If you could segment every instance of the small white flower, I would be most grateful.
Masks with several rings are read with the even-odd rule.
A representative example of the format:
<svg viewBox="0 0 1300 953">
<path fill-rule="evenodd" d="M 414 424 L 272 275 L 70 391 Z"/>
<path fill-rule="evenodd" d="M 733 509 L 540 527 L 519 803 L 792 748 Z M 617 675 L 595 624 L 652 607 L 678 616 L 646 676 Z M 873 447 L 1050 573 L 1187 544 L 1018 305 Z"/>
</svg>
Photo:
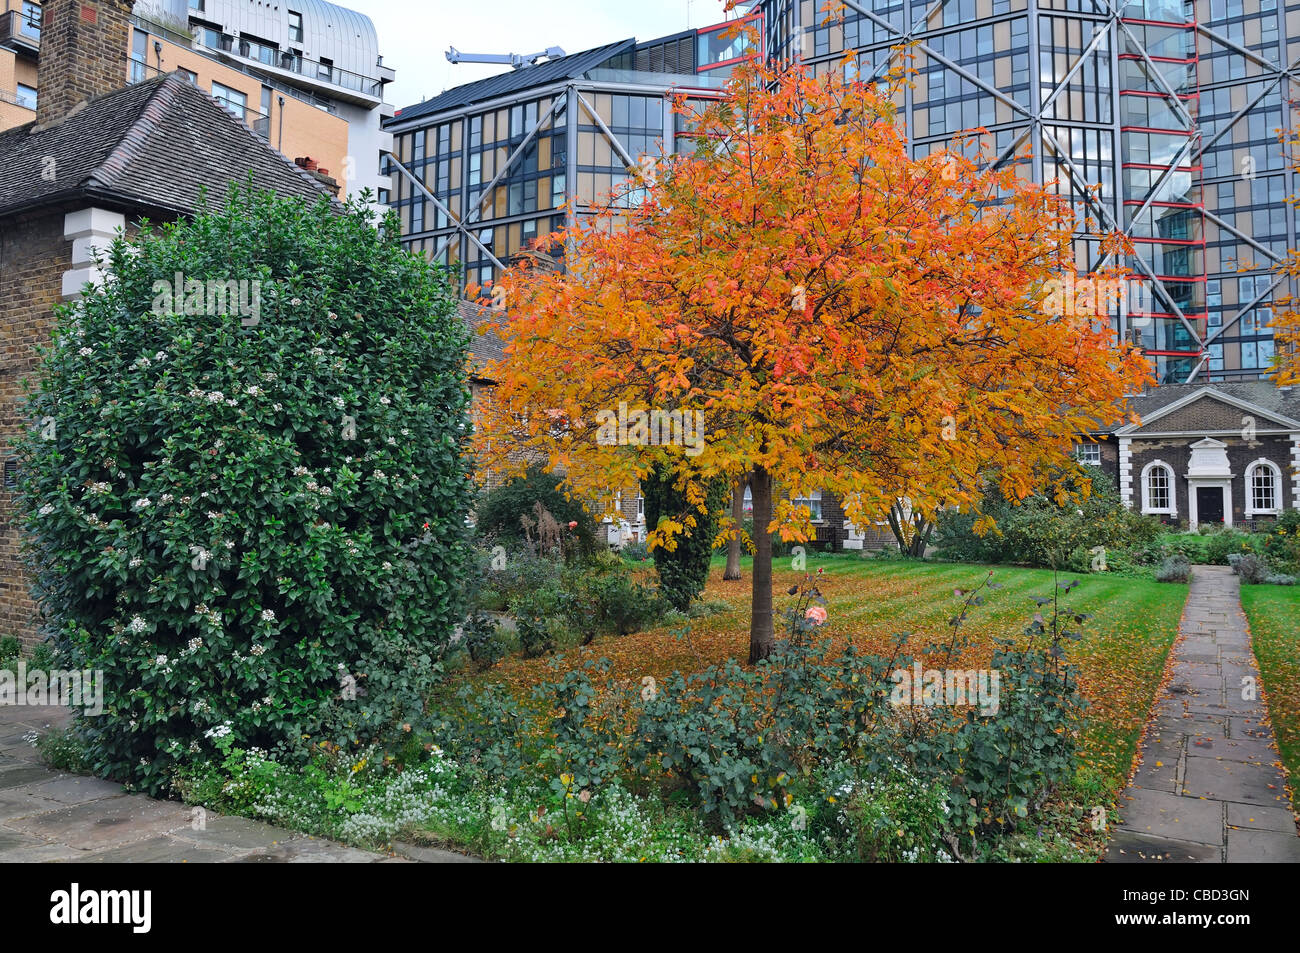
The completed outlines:
<svg viewBox="0 0 1300 953">
<path fill-rule="evenodd" d="M 325 353 L 323 349 L 319 347 L 312 347 L 309 352 L 312 356 L 317 357 L 323 357 Z"/>
<path fill-rule="evenodd" d="M 43 517 L 51 515 L 55 511 L 55 507 L 51 504 L 46 504 L 40 508 L 39 515 Z"/>
<path fill-rule="evenodd" d="M 266 609 L 261 612 L 261 619 L 265 622 L 270 622 L 275 620 L 275 615 L 274 610 Z"/>
<path fill-rule="evenodd" d="M 301 299 L 296 297 L 290 300 L 290 304 L 296 307 L 302 305 Z"/>
<path fill-rule="evenodd" d="M 91 348 L 87 347 L 83 347 L 78 350 L 78 354 L 81 356 L 86 357 L 92 356 L 94 352 Z"/>
<path fill-rule="evenodd" d="M 262 394 L 261 388 L 256 385 L 251 385 L 246 389 L 246 393 L 250 396 L 256 397 Z"/>
<path fill-rule="evenodd" d="M 258 644 L 254 644 L 250 650 L 250 654 L 255 657 L 260 657 L 265 654 L 266 650 L 265 646 Z"/>
<path fill-rule="evenodd" d="M 165 493 L 160 496 L 159 502 L 163 504 L 170 504 L 174 499 L 173 495 L 169 493 Z"/>
<path fill-rule="evenodd" d="M 282 403 L 277 402 L 272 405 L 272 409 L 276 412 L 281 412 L 283 409 Z"/>
<path fill-rule="evenodd" d="M 342 409 L 345 405 L 345 400 L 341 397 L 334 397 L 333 401 L 337 409 Z"/>
<path fill-rule="evenodd" d="M 166 361 L 169 357 L 168 353 L 165 351 L 157 351 L 154 357 L 154 361 L 161 362 Z"/>
<path fill-rule="evenodd" d="M 139 568 L 143 563 L 143 559 L 138 556 L 132 558 L 129 562 L 129 568 Z"/>
<path fill-rule="evenodd" d="M 391 400 L 386 396 L 382 396 L 379 401 L 381 404 L 386 406 L 391 404 Z"/>
<path fill-rule="evenodd" d="M 219 391 L 214 391 L 207 394 L 206 396 L 209 403 L 219 403 L 225 400 L 225 396 L 223 392 Z"/>
<path fill-rule="evenodd" d="M 136 510 L 143 510 L 149 508 L 153 503 L 147 498 L 140 498 L 134 503 L 133 508 Z"/>
</svg>

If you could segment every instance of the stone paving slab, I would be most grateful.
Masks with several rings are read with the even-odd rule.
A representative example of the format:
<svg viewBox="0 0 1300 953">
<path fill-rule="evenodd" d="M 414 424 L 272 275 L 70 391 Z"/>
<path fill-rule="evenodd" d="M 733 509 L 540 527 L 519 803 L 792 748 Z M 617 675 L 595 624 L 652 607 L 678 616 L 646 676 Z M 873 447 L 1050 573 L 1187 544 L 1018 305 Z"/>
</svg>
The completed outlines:
<svg viewBox="0 0 1300 953">
<path fill-rule="evenodd" d="M 389 859 L 386 855 L 359 850 L 246 819 L 207 813 L 203 818 L 205 830 L 195 830 L 193 809 L 179 803 L 126 793 L 121 785 L 99 779 L 58 772 L 43 765 L 28 737 L 67 722 L 69 712 L 56 708 L 31 708 L 0 706 L 0 863 L 88 862 L 93 863 L 313 862 L 373 863 Z"/>
<path fill-rule="evenodd" d="M 1134 779 L 1118 801 L 1120 817 L 1105 860 L 1117 863 L 1181 863 L 1300 862 L 1300 838 L 1263 701 L 1241 697 L 1244 677 L 1259 679 L 1246 620 L 1239 603 L 1239 579 L 1226 567 L 1196 566 L 1193 570 L 1189 596 L 1180 625 L 1180 640 L 1173 649 L 1169 682 L 1156 699 Z"/>
</svg>

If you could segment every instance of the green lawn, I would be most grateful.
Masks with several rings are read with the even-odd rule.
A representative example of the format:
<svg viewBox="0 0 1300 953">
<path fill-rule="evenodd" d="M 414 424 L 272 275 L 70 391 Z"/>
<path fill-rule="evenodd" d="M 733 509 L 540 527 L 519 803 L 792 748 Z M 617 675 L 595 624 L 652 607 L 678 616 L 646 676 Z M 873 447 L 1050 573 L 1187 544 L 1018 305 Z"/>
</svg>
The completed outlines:
<svg viewBox="0 0 1300 953">
<path fill-rule="evenodd" d="M 966 631 L 975 639 L 967 657 L 975 669 L 992 654 L 994 636 L 1020 639 L 1037 608 L 1031 598 L 1052 595 L 1056 579 L 1048 570 L 808 554 L 807 571 L 816 575 L 828 605 L 827 635 L 852 641 L 862 649 L 888 656 L 893 634 L 913 633 L 912 652 L 946 635 L 948 622 L 960 605 L 954 589 L 972 590 L 990 573 L 1004 588 L 986 593 L 986 604 L 971 611 Z M 1070 660 L 1079 665 L 1081 686 L 1090 703 L 1084 739 L 1084 761 L 1095 769 L 1111 795 L 1119 793 L 1132 765 L 1137 739 L 1148 716 L 1187 596 L 1187 586 L 1128 576 L 1061 574 L 1060 581 L 1078 578 L 1080 586 L 1065 599 L 1070 608 L 1094 615 L 1084 627 L 1084 639 L 1069 646 Z M 689 639 L 676 639 L 663 627 L 619 638 L 602 638 L 585 648 L 566 651 L 563 668 L 577 667 L 585 658 L 609 657 L 617 678 L 663 677 L 674 670 L 691 671 L 734 657 L 744 662 L 748 646 L 750 561 L 744 560 L 744 578 L 738 582 L 722 581 L 723 559 L 714 560 L 704 599 L 727 602 L 732 610 L 693 621 Z M 555 679 L 550 660 L 514 658 L 493 669 L 484 679 L 516 686 L 522 695 L 537 683 Z M 776 560 L 774 586 L 778 614 L 792 600 L 784 591 L 804 578 L 788 557 Z"/>
<path fill-rule="evenodd" d="M 1300 771 L 1300 588 L 1265 585 L 1242 585 L 1241 600 L 1250 625 L 1254 652 L 1258 661 L 1271 719 L 1283 760 L 1294 781 Z"/>
</svg>

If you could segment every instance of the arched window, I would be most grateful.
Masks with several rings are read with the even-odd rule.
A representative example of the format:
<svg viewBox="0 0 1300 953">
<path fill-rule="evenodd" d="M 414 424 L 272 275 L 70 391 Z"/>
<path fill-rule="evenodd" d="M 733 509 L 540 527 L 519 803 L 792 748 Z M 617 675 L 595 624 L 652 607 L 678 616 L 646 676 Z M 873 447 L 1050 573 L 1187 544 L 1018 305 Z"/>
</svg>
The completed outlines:
<svg viewBox="0 0 1300 953">
<path fill-rule="evenodd" d="M 1245 474 L 1246 490 L 1246 517 L 1258 515 L 1275 515 L 1281 510 L 1281 471 L 1277 465 L 1267 459 L 1261 459 L 1249 465 Z"/>
<path fill-rule="evenodd" d="M 1150 463 L 1143 469 L 1141 481 L 1142 487 L 1142 513 L 1176 515 L 1176 500 L 1174 490 L 1174 472 L 1169 465 L 1157 460 Z"/>
</svg>

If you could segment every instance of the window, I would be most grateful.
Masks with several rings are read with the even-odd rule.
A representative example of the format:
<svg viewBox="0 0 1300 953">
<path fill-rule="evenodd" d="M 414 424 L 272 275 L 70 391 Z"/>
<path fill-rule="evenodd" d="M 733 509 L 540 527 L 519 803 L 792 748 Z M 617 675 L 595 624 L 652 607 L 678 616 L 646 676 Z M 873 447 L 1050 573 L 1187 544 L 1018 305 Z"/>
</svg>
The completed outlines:
<svg viewBox="0 0 1300 953">
<path fill-rule="evenodd" d="M 193 11 L 200 12 L 205 12 L 205 0 L 188 0 L 188 8 Z"/>
<path fill-rule="evenodd" d="M 1280 508 L 1280 469 L 1270 461 L 1260 460 L 1250 465 L 1247 471 L 1246 480 L 1248 495 L 1248 517 L 1263 514 L 1277 514 Z"/>
<path fill-rule="evenodd" d="M 792 498 L 793 505 L 797 507 L 802 506 L 807 506 L 811 513 L 810 519 L 813 521 L 820 521 L 823 519 L 822 512 L 822 502 L 820 489 L 811 492 L 808 496 L 797 496 Z"/>
<path fill-rule="evenodd" d="M 1094 443 L 1082 443 L 1076 445 L 1075 452 L 1076 459 L 1079 463 L 1095 466 L 1101 466 L 1101 461 L 1100 444 Z"/>
<path fill-rule="evenodd" d="M 288 12 L 289 22 L 289 37 L 290 41 L 299 43 L 303 42 L 303 17 L 301 13 L 292 10 Z"/>
<path fill-rule="evenodd" d="M 333 82 L 333 63 L 331 59 L 321 58 L 318 64 L 317 74 L 319 79 L 329 82 Z"/>
<path fill-rule="evenodd" d="M 42 12 L 40 4 L 25 0 L 22 4 L 22 17 L 19 22 L 19 31 L 22 35 L 35 39 L 40 39 Z"/>
<path fill-rule="evenodd" d="M 222 35 L 221 29 L 201 23 L 191 21 L 191 28 L 200 45 L 212 49 L 222 49 Z"/>
<path fill-rule="evenodd" d="M 19 83 L 17 86 L 17 97 L 18 105 L 34 110 L 37 108 L 37 104 L 38 94 L 35 88 Z"/>
<path fill-rule="evenodd" d="M 1143 512 L 1176 515 L 1173 494 L 1173 469 L 1159 460 L 1145 466 L 1142 474 Z"/>
<path fill-rule="evenodd" d="M 147 55 L 149 35 L 144 30 L 133 30 L 131 54 L 131 72 L 130 79 L 132 83 L 137 83 L 147 79 Z"/>
<path fill-rule="evenodd" d="M 217 82 L 212 82 L 212 95 L 232 116 L 244 122 L 247 106 L 247 97 L 245 93 L 229 88 Z"/>
<path fill-rule="evenodd" d="M 177 71 L 192 85 L 196 87 L 198 86 L 198 77 L 197 73 L 191 71 L 180 67 Z"/>
</svg>

